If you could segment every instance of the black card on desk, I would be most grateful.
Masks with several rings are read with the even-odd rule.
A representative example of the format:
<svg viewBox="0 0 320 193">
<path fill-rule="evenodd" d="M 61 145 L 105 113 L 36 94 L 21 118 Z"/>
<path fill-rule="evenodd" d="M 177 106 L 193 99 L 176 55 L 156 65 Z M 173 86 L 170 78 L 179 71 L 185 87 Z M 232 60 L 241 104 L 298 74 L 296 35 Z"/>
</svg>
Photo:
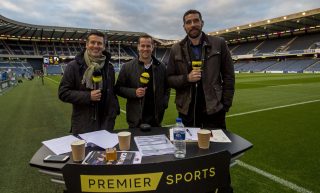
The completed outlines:
<svg viewBox="0 0 320 193">
<path fill-rule="evenodd" d="M 135 152 L 133 151 L 117 151 L 117 160 L 111 162 L 110 160 L 109 163 L 106 159 L 106 152 L 104 151 L 91 151 L 82 163 L 84 164 L 93 165 L 114 165 L 129 164 L 133 164 L 133 163 L 135 156 Z"/>
</svg>

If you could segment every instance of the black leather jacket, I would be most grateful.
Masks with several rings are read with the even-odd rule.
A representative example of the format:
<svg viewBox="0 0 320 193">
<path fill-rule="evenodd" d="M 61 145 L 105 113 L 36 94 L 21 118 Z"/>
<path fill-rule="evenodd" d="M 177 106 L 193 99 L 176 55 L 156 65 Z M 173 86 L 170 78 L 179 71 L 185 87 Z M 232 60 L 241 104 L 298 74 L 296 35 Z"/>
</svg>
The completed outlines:
<svg viewBox="0 0 320 193">
<path fill-rule="evenodd" d="M 121 69 L 117 80 L 116 87 L 116 91 L 118 95 L 127 99 L 126 112 L 127 121 L 130 128 L 138 127 L 141 118 L 142 110 L 140 98 L 136 97 L 136 88 L 141 87 L 139 80 L 140 76 L 144 70 L 144 65 L 139 63 L 138 57 L 124 64 Z M 169 94 L 170 91 L 167 85 L 166 74 L 166 66 L 162 63 L 152 56 L 153 60 L 152 68 L 153 72 L 153 87 L 155 106 L 154 105 L 155 113 L 155 117 L 159 125 L 161 124 L 165 110 L 168 106 Z"/>
<path fill-rule="evenodd" d="M 223 108 L 227 111 L 231 107 L 233 99 L 235 88 L 234 89 L 235 81 L 234 68 L 230 52 L 229 51 L 224 39 L 219 37 L 207 36 L 206 34 L 202 33 L 203 48 L 205 52 L 203 69 L 202 74 L 202 82 L 205 98 L 207 114 L 212 114 L 219 111 Z M 186 38 L 172 46 L 167 68 L 168 82 L 169 86 L 176 89 L 176 99 L 175 101 L 177 110 L 181 113 L 186 115 L 188 112 L 190 103 L 192 99 L 192 83 L 188 82 L 187 78 L 191 63 L 188 48 L 188 36 Z"/>
</svg>

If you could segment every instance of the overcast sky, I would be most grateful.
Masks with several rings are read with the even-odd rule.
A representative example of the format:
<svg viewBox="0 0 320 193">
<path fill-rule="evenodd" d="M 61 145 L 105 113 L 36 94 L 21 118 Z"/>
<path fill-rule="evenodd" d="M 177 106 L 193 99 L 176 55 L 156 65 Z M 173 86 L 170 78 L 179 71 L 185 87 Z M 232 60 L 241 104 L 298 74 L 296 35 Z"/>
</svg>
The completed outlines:
<svg viewBox="0 0 320 193">
<path fill-rule="evenodd" d="M 1 0 L 0 5 L 0 14 L 8 18 L 18 21 L 31 24 L 70 27 L 89 28 L 128 31 L 145 32 L 155 37 L 166 39 L 180 39 L 184 37 L 185 33 L 182 26 L 182 17 L 185 11 L 191 9 L 198 9 L 202 14 L 205 25 L 203 31 L 210 32 L 228 28 L 253 22 L 317 8 L 320 8 L 320 0 L 210 0 L 110 0 L 41 0 Z"/>
</svg>

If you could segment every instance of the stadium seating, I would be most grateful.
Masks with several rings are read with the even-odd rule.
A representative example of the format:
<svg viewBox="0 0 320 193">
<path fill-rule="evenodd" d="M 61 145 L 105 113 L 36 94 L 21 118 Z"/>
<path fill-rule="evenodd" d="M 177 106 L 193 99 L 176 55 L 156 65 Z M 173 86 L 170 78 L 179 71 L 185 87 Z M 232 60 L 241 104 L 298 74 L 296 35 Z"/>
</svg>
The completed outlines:
<svg viewBox="0 0 320 193">
<path fill-rule="evenodd" d="M 8 71 L 9 69 L 15 73 L 17 77 L 18 76 L 31 76 L 29 75 L 33 74 L 33 69 L 30 64 L 26 62 L 17 61 L 11 62 L 13 61 L 8 62 L 4 61 L 0 61 L 0 71 Z"/>
<path fill-rule="evenodd" d="M 280 38 L 260 40 L 237 44 L 232 44 L 228 45 L 233 56 L 246 55 L 261 56 L 267 53 L 275 54 L 283 52 L 287 52 L 291 54 L 298 54 L 303 53 L 310 48 L 320 42 L 320 36 L 319 32 L 314 34 L 307 34 L 296 36 L 291 36 Z M 42 68 L 42 62 L 40 58 L 48 55 L 72 57 L 83 50 L 85 46 L 85 42 L 61 42 L 18 40 L 8 40 L 0 39 L 0 55 L 25 56 L 38 56 L 38 65 L 33 69 Z M 280 58 L 281 61 L 277 61 L 277 57 L 266 59 L 261 59 L 257 60 L 253 58 L 245 61 L 238 60 L 235 64 L 235 70 L 241 72 L 315 72 L 319 71 L 319 63 L 310 56 L 310 58 L 298 59 L 294 58 L 288 59 Z M 116 70 L 118 72 L 122 64 L 138 56 L 137 49 L 131 45 L 121 45 L 114 44 L 108 45 L 106 49 L 112 54 L 112 62 Z M 168 60 L 170 49 L 167 47 L 156 47 L 154 53 L 155 56 L 160 60 L 166 63 Z M 22 74 L 30 71 L 31 70 L 20 65 L 23 63 L 12 63 L 8 64 L 2 63 L 0 68 L 13 68 L 17 74 L 21 75 Z M 50 66 L 46 69 L 48 74 L 59 74 L 63 73 L 64 65 Z M 35 62 L 34 59 L 31 63 Z"/>
<path fill-rule="evenodd" d="M 320 72 L 320 60 L 319 59 L 315 61 L 318 61 L 316 62 L 308 67 L 308 68 L 305 69 L 304 72 Z"/>
<path fill-rule="evenodd" d="M 258 61 L 236 62 L 235 65 L 235 71 L 244 72 L 295 72 L 312 71 L 310 72 L 318 71 L 320 66 L 319 61 L 315 59 L 289 59 L 281 61 L 272 60 L 262 61 Z M 317 65 L 313 64 L 317 63 Z"/>
<path fill-rule="evenodd" d="M 244 72 L 262 72 L 267 68 L 276 63 L 276 61 L 272 60 L 268 61 L 257 61 L 243 62 L 239 62 L 235 64 L 235 71 Z"/>
<path fill-rule="evenodd" d="M 252 53 L 257 46 L 262 42 L 260 41 L 256 42 L 251 42 L 239 45 L 240 46 L 234 47 L 235 48 L 231 50 L 231 51 L 233 55 L 243 55 L 247 54 Z"/>
<path fill-rule="evenodd" d="M 295 39 L 290 45 L 288 49 L 289 50 L 301 50 L 310 48 L 310 47 L 313 43 L 320 42 L 320 34 L 309 34 L 301 36 L 300 36 Z"/>
<path fill-rule="evenodd" d="M 258 49 L 259 51 L 259 53 L 267 53 L 271 52 L 282 51 L 281 47 L 287 44 L 292 38 L 284 38 L 280 39 L 271 39 L 263 41 L 262 45 L 261 43 Z"/>
</svg>

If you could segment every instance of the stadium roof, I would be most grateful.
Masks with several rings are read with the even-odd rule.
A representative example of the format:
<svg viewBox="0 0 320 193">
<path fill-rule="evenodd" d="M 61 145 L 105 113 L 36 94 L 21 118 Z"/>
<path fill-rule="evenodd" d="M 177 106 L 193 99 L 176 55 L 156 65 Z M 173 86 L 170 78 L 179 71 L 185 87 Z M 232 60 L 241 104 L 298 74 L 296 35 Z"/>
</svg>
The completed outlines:
<svg viewBox="0 0 320 193">
<path fill-rule="evenodd" d="M 84 41 L 86 36 L 89 32 L 94 29 L 80 28 L 76 28 L 53 26 L 45 26 L 29 24 L 16 21 L 10 19 L 0 15 L 0 39 L 11 39 L 30 40 L 61 41 Z M 133 44 L 137 43 L 138 39 L 140 35 L 144 35 L 147 33 L 139 32 L 118 31 L 112 30 L 106 30 L 96 29 L 106 34 L 108 41 L 112 43 L 116 43 L 120 42 L 122 43 Z M 162 45 L 163 41 L 161 40 L 155 39 L 155 41 Z"/>
<path fill-rule="evenodd" d="M 211 35 L 224 37 L 229 43 L 236 43 L 252 41 L 269 38 L 275 38 L 292 35 L 316 32 L 320 32 L 320 8 L 315 9 L 279 17 L 255 22 L 208 33 Z M 0 39 L 14 39 L 40 41 L 84 41 L 87 34 L 94 29 L 65 27 L 55 26 L 43 26 L 24 23 L 12 20 L 0 15 Z M 147 34 L 143 32 L 133 32 L 96 29 L 106 34 L 110 43 L 136 44 L 140 35 Z M 154 38 L 156 43 L 162 45 L 172 45 L 175 41 Z"/>
<path fill-rule="evenodd" d="M 298 34 L 311 33 L 316 32 L 320 32 L 320 8 L 310 10 L 293 14 L 265 20 L 260 21 L 234 27 L 217 31 L 212 32 L 208 33 L 211 35 L 223 37 L 230 43 L 236 43 L 252 41 L 269 38 L 277 38 L 283 36 L 288 36 Z"/>
</svg>

